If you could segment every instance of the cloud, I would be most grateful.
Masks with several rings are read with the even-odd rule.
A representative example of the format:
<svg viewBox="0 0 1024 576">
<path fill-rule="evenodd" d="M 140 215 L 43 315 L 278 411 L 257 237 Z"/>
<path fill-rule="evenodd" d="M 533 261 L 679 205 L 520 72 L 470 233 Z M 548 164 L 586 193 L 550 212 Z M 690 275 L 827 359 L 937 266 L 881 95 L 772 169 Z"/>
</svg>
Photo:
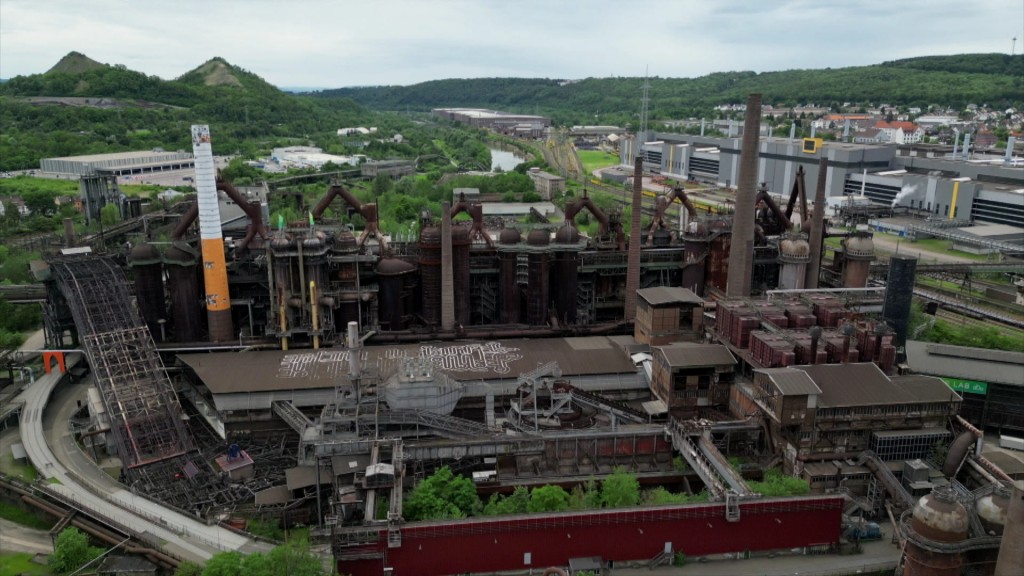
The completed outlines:
<svg viewBox="0 0 1024 576">
<path fill-rule="evenodd" d="M 692 77 L 718 71 L 838 67 L 869 64 L 918 55 L 1009 51 L 1012 37 L 1019 37 L 1024 52 L 1024 0 L 977 0 L 969 6 L 950 0 L 909 0 L 898 4 L 879 0 L 826 0 L 681 2 L 677 0 L 559 2 L 555 1 L 380 0 L 360 2 L 241 0 L 179 0 L 174 2 L 111 0 L 3 0 L 0 4 L 0 77 L 44 72 L 72 49 L 101 62 L 124 64 L 134 70 L 166 78 L 174 78 L 217 55 L 280 86 L 324 86 L 406 84 L 440 78 L 496 76 L 571 78 L 642 75 L 646 67 L 654 77 Z"/>
</svg>

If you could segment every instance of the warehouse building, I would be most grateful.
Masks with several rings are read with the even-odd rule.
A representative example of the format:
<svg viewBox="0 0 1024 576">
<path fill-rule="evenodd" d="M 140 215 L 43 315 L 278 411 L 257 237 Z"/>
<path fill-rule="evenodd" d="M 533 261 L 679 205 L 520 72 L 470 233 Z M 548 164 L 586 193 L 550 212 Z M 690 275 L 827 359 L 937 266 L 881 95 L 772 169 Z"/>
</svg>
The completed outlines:
<svg viewBox="0 0 1024 576">
<path fill-rule="evenodd" d="M 91 176 L 95 175 L 120 177 L 156 173 L 175 170 L 194 169 L 193 153 L 180 151 L 176 152 L 168 152 L 160 150 L 153 150 L 77 156 L 42 159 L 40 166 L 43 173 L 64 176 Z"/>
<path fill-rule="evenodd" d="M 1002 158 L 966 160 L 931 154 L 914 148 L 889 145 L 828 142 L 818 139 L 761 138 L 757 181 L 767 183 L 769 190 L 782 194 L 791 190 L 798 167 L 803 167 L 808 190 L 817 182 L 819 159 L 824 155 L 829 161 L 826 183 L 826 197 L 840 197 L 863 194 L 880 206 L 904 206 L 924 211 L 941 218 L 971 220 L 1024 228 L 1024 171 Z M 741 140 L 737 138 L 720 138 L 670 133 L 651 132 L 638 143 L 636 138 L 625 140 L 620 144 L 620 162 L 631 166 L 637 154 L 642 155 L 645 170 L 673 178 L 695 180 L 726 187 L 735 187 L 738 180 Z"/>
</svg>

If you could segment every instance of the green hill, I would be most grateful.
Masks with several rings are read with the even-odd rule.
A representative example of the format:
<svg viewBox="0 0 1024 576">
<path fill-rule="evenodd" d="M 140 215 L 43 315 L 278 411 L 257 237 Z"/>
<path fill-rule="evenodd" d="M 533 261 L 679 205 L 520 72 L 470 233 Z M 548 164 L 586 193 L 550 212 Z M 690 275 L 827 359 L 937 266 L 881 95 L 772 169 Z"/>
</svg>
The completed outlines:
<svg viewBox="0 0 1024 576">
<path fill-rule="evenodd" d="M 0 134 L 0 170 L 37 167 L 40 157 L 91 154 L 162 147 L 166 149 L 186 149 L 190 146 L 188 125 L 195 122 L 213 126 L 215 153 L 247 152 L 259 144 L 299 136 L 308 141 L 320 134 L 333 134 L 337 128 L 366 122 L 372 113 L 346 98 L 318 99 L 283 92 L 256 75 L 216 57 L 175 80 L 165 80 L 119 66 L 101 65 L 74 51 L 45 73 L 12 78 L 0 85 Z M 107 107 L 38 105 L 27 101 L 28 96 L 103 98 Z"/>
<path fill-rule="evenodd" d="M 1020 107 L 1024 97 L 1024 55 L 986 54 L 966 54 L 905 59 L 870 66 L 757 73 L 748 71 L 716 73 L 696 78 L 650 78 L 650 111 L 652 119 L 685 117 L 708 111 L 717 104 L 743 102 L 749 93 L 762 92 L 766 104 L 784 106 L 802 103 L 837 106 L 844 102 L 928 106 L 934 104 L 958 108 L 970 103 Z M 386 86 L 336 89 L 316 93 L 321 97 L 347 97 L 372 108 L 392 110 L 424 110 L 435 107 L 452 106 L 500 108 L 511 111 L 548 113 L 558 120 L 592 122 L 595 114 L 609 121 L 608 113 L 627 117 L 639 108 L 641 78 L 589 78 L 576 82 L 561 82 L 550 79 L 482 78 L 431 81 L 409 86 Z"/>
<path fill-rule="evenodd" d="M 67 54 L 46 73 L 79 74 L 93 70 L 105 68 L 107 65 L 88 58 L 85 54 L 73 51 Z"/>
</svg>

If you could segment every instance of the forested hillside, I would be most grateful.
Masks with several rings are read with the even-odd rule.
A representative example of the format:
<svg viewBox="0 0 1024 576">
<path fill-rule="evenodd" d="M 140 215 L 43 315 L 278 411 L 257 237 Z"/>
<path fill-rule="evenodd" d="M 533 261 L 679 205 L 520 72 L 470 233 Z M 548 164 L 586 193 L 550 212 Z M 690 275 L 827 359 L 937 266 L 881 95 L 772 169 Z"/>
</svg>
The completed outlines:
<svg viewBox="0 0 1024 576">
<path fill-rule="evenodd" d="M 761 73 L 749 72 L 723 72 L 696 78 L 650 78 L 650 113 L 652 119 L 680 118 L 699 114 L 719 104 L 742 102 L 752 91 L 764 94 L 766 103 L 781 106 L 803 103 L 838 105 L 844 102 L 928 106 L 933 104 L 960 108 L 970 103 L 1019 108 L 1024 99 L 1024 55 L 973 54 L 906 59 L 870 66 L 817 70 L 793 70 Z M 338 89 L 316 93 L 320 97 L 347 97 L 372 108 L 394 110 L 425 110 L 433 107 L 460 106 L 501 108 L 510 111 L 547 113 L 558 119 L 593 122 L 593 118 L 629 117 L 639 106 L 641 78 L 590 78 L 569 84 L 547 79 L 484 78 L 440 80 L 413 85 Z"/>
<path fill-rule="evenodd" d="M 190 149 L 189 124 L 199 123 L 213 124 L 215 153 L 252 152 L 258 146 L 289 138 L 314 139 L 321 135 L 334 134 L 338 128 L 369 121 L 375 114 L 346 98 L 321 99 L 284 93 L 255 75 L 216 58 L 171 82 L 122 67 L 98 64 L 77 53 L 71 53 L 45 74 L 14 77 L 0 86 L 0 170 L 38 167 L 39 158 L 154 148 Z"/>
</svg>

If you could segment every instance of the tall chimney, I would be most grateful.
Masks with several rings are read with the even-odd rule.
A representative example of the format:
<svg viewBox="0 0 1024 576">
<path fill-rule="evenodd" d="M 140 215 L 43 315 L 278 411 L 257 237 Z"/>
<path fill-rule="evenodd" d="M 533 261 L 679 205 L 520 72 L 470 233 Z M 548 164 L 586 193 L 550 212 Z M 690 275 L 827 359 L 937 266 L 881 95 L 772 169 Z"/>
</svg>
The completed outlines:
<svg viewBox="0 0 1024 576">
<path fill-rule="evenodd" d="M 209 127 L 205 125 L 191 125 L 195 170 L 195 180 L 199 218 L 208 323 L 210 340 L 216 342 L 233 340 L 235 335 L 233 325 L 219 209 L 218 193 L 216 185 L 216 169 L 213 158 Z"/>
<path fill-rule="evenodd" d="M 964 134 L 963 147 L 961 151 L 961 155 L 962 159 L 966 161 L 970 159 L 970 150 L 971 134 L 968 132 Z"/>
<path fill-rule="evenodd" d="M 847 118 L 844 124 L 844 128 L 842 138 L 842 142 L 848 142 L 849 140 L 850 120 L 851 119 Z"/>
<path fill-rule="evenodd" d="M 640 276 L 641 213 L 642 209 L 642 192 L 643 160 L 642 155 L 638 154 L 634 164 L 633 193 L 631 208 L 631 224 L 628 253 L 624 319 L 631 322 L 635 318 Z"/>
<path fill-rule="evenodd" d="M 450 331 L 454 329 L 455 320 L 454 307 L 454 297 L 452 231 L 452 224 L 449 202 L 442 202 L 441 232 L 442 258 L 441 271 L 442 275 L 441 282 L 441 330 Z M 468 306 L 469 302 L 459 303 L 464 306 Z"/>
<path fill-rule="evenodd" d="M 762 94 L 749 94 L 747 102 L 741 149 L 738 184 L 736 194 L 736 207 L 733 219 L 726 296 L 733 298 L 750 296 L 751 287 L 754 229 L 754 214 L 757 189 L 757 175 L 759 160 L 759 136 Z"/>
<path fill-rule="evenodd" d="M 71 218 L 64 218 L 63 223 L 65 239 L 65 246 L 70 247 L 74 246 L 75 238 L 75 234 L 74 223 Z"/>
<path fill-rule="evenodd" d="M 818 288 L 821 258 L 823 249 L 824 229 L 825 191 L 827 180 L 828 160 L 824 154 L 819 158 L 818 177 L 815 193 L 813 214 L 811 220 L 811 229 L 809 233 L 810 261 L 806 269 L 806 275 L 804 285 L 807 289 L 814 289 Z"/>
<path fill-rule="evenodd" d="M 954 132 L 955 136 L 951 160 L 956 160 L 957 158 L 959 142 L 960 137 L 960 133 L 958 129 L 954 128 Z"/>
<path fill-rule="evenodd" d="M 1012 163 L 1013 159 L 1013 151 L 1016 141 L 1016 137 L 1010 136 L 1007 141 L 1005 153 L 1004 158 L 1004 164 L 1008 165 Z"/>
</svg>

